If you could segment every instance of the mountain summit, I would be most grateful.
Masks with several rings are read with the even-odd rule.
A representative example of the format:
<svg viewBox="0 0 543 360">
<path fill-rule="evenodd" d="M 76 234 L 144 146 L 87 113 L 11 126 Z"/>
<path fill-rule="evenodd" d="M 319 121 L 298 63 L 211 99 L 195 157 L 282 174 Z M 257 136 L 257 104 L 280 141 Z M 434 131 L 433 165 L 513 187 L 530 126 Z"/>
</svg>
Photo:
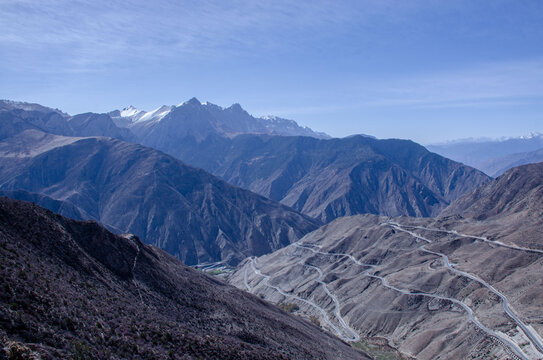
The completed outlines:
<svg viewBox="0 0 543 360">
<path fill-rule="evenodd" d="M 164 105 L 154 110 L 148 112 L 139 110 L 132 106 L 125 108 L 121 111 L 117 110 L 108 113 L 118 126 L 129 128 L 144 142 L 153 143 L 152 137 L 168 138 L 193 136 L 198 142 L 211 134 L 230 137 L 240 134 L 248 133 L 293 136 L 308 136 L 318 138 L 330 138 L 327 134 L 316 132 L 309 128 L 300 126 L 294 121 L 272 116 L 258 117 L 253 117 L 237 103 L 225 108 L 209 102 L 202 102 L 194 97 L 178 105 Z"/>
</svg>

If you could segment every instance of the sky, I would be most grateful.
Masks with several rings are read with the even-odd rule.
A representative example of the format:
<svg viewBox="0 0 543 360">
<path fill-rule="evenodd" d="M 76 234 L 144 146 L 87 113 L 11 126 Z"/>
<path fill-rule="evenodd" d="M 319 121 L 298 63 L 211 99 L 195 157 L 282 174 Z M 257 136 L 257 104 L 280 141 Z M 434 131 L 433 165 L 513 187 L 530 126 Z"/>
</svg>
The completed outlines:
<svg viewBox="0 0 543 360">
<path fill-rule="evenodd" d="M 239 103 L 253 116 L 274 115 L 295 120 L 300 124 L 339 137 L 361 133 L 384 138 L 407 138 L 425 144 L 462 138 L 516 136 L 543 131 L 543 0 L 414 0 L 298 1 L 158 0 L 152 1 L 0 0 L 0 98 L 38 103 L 74 114 L 90 111 L 105 112 L 131 105 L 144 110 L 152 110 L 164 104 L 179 104 L 193 97 L 223 106 Z"/>
</svg>

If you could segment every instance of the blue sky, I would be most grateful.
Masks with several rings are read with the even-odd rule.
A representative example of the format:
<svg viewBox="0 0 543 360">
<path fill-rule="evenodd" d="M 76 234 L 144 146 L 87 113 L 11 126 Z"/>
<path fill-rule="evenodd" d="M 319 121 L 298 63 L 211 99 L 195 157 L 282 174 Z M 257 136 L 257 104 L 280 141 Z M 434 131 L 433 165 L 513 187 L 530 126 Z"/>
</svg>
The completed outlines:
<svg viewBox="0 0 543 360">
<path fill-rule="evenodd" d="M 515 136 L 543 130 L 543 1 L 535 0 L 433 0 L 281 1 L 165 1 L 0 0 L 0 98 L 33 102 L 59 108 L 72 114 L 89 111 L 103 112 L 129 105 L 150 111 L 163 104 L 177 104 L 193 97 L 225 106 L 238 102 L 252 115 L 271 114 L 296 120 L 300 123 L 335 136 L 364 133 L 382 138 L 395 137 L 426 143 L 469 137 Z"/>
</svg>

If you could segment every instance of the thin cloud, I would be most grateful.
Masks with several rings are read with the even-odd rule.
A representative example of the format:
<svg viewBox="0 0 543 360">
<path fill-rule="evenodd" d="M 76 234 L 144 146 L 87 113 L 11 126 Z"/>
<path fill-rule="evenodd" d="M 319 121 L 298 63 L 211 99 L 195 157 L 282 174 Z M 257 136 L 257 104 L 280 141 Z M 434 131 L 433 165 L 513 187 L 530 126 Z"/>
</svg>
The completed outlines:
<svg viewBox="0 0 543 360">
<path fill-rule="evenodd" d="M 385 84 L 374 84 L 365 89 L 360 89 L 360 96 L 367 99 L 361 102 L 367 106 L 408 106 L 424 108 L 465 107 L 496 105 L 510 105 L 543 101 L 543 59 L 529 61 L 507 62 L 480 65 L 471 69 L 464 69 L 444 73 L 424 74 L 408 78 L 390 80 Z"/>
<path fill-rule="evenodd" d="M 398 6 L 397 2 L 371 0 L 360 2 L 313 1 L 309 3 L 286 1 L 167 1 L 124 1 L 36 0 L 6 1 L 0 3 L 0 49 L 6 54 L 15 53 L 14 58 L 20 59 L 23 54 L 31 67 L 33 60 L 37 68 L 44 70 L 44 62 L 52 67 L 60 62 L 69 66 L 56 66 L 58 71 L 99 67 L 103 65 L 122 63 L 119 57 L 129 57 L 136 62 L 198 56 L 203 57 L 249 54 L 257 49 L 271 51 L 303 43 L 303 37 L 322 25 L 341 26 L 351 23 L 362 24 L 381 14 L 405 11 L 405 6 Z M 18 64 L 14 59 L 11 64 Z"/>
</svg>

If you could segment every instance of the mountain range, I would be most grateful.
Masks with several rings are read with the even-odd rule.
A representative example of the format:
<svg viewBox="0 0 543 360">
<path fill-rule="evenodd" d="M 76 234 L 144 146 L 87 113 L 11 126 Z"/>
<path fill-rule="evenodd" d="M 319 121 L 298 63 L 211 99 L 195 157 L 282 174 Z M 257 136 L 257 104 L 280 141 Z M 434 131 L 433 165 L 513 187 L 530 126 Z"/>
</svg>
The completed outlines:
<svg viewBox="0 0 543 360">
<path fill-rule="evenodd" d="M 104 114 L 87 113 L 73 116 L 40 105 L 6 101 L 1 102 L 0 116 L 4 117 L 3 155 L 0 164 L 0 192 L 26 200 L 35 200 L 70 217 L 98 220 L 113 231 L 132 231 L 145 242 L 159 246 L 189 264 L 223 261 L 233 264 L 250 255 L 260 255 L 289 244 L 320 225 L 341 216 L 363 213 L 394 215 L 430 216 L 436 214 L 454 199 L 488 180 L 482 173 L 429 152 L 421 146 L 410 141 L 377 139 L 367 136 L 357 136 L 341 139 L 322 139 L 322 135 L 288 121 L 254 118 L 237 104 L 226 108 L 192 99 L 177 106 L 164 106 L 152 112 L 144 112 L 131 108 Z M 289 209 L 274 202 L 230 186 L 205 172 L 188 166 L 150 147 L 163 151 L 189 164 L 203 168 L 231 183 L 293 208 Z M 294 136 L 301 131 L 313 136 Z M 291 136 L 269 135 L 288 132 Z M 103 136 L 117 139 L 93 138 Z"/>
<path fill-rule="evenodd" d="M 0 358 L 5 359 L 246 359 L 369 359 L 366 355 L 305 320 L 287 313 L 260 299 L 187 267 L 160 249 L 144 244 L 132 234 L 114 235 L 93 221 L 81 222 L 68 219 L 30 203 L 0 197 L 0 325 Z"/>
<path fill-rule="evenodd" d="M 369 358 L 344 342 L 369 351 L 369 357 L 395 359 L 543 359 L 543 324 L 540 308 L 543 298 L 541 272 L 543 249 L 543 163 L 516 167 L 493 179 L 471 167 L 438 155 L 411 141 L 358 135 L 336 140 L 283 118 L 250 116 L 238 103 L 226 108 L 192 99 L 177 106 L 163 106 L 149 113 L 130 107 L 105 114 L 87 113 L 74 116 L 36 104 L 0 100 L 0 195 L 35 203 L 0 198 L 0 334 L 0 357 L 83 358 L 301 358 L 342 359 Z M 453 150 L 500 168 L 538 157 L 537 136 L 517 139 Z M 221 278 L 211 278 L 182 264 L 215 271 Z M 230 287 L 223 280 L 255 296 Z"/>
<path fill-rule="evenodd" d="M 238 104 L 234 104 L 226 108 L 207 102 L 200 102 L 197 98 L 193 98 L 176 106 L 164 105 L 152 111 L 146 112 L 130 106 L 120 111 L 116 110 L 108 113 L 119 127 L 128 128 L 135 134 L 143 145 L 159 148 L 171 154 L 170 147 L 175 146 L 176 141 L 189 135 L 198 141 L 204 139 L 211 134 L 218 134 L 222 136 L 231 137 L 240 134 L 248 133 L 291 136 L 309 136 L 319 138 L 331 138 L 327 134 L 316 132 L 307 127 L 302 127 L 292 120 L 285 119 L 274 116 L 254 117 L 249 114 Z"/>
<path fill-rule="evenodd" d="M 339 139 L 318 139 L 306 137 L 280 137 L 245 134 L 232 138 L 211 137 L 201 142 L 178 141 L 175 156 L 190 164 L 203 168 L 233 184 L 250 190 L 289 206 L 307 215 L 328 222 L 340 216 L 368 213 L 394 216 L 403 215 L 428 217 L 436 215 L 454 199 L 487 181 L 489 177 L 476 170 L 429 152 L 423 147 L 411 141 L 394 139 L 382 140 L 360 135 Z"/>
<path fill-rule="evenodd" d="M 496 177 L 513 167 L 530 163 L 535 163 L 543 161 L 543 134 L 533 133 L 528 136 L 517 137 L 498 139 L 472 139 L 455 141 L 447 143 L 437 144 L 426 146 L 429 150 L 454 160 L 481 170 L 491 176 Z"/>
<path fill-rule="evenodd" d="M 161 150 L 189 164 L 202 168 L 231 183 L 287 205 L 307 215 L 326 222 L 341 216 L 363 213 L 390 215 L 432 216 L 437 214 L 454 199 L 488 180 L 486 176 L 475 170 L 431 153 L 416 143 L 394 139 L 379 140 L 369 136 L 354 136 L 342 139 L 327 139 L 314 132 L 282 131 L 266 132 L 270 127 L 250 115 L 237 104 L 227 108 L 199 101 L 194 98 L 176 107 L 164 106 L 152 112 L 147 113 L 131 108 L 110 113 L 118 124 L 132 130 L 141 144 Z M 291 136 L 272 136 L 277 134 L 287 134 Z"/>
</svg>

